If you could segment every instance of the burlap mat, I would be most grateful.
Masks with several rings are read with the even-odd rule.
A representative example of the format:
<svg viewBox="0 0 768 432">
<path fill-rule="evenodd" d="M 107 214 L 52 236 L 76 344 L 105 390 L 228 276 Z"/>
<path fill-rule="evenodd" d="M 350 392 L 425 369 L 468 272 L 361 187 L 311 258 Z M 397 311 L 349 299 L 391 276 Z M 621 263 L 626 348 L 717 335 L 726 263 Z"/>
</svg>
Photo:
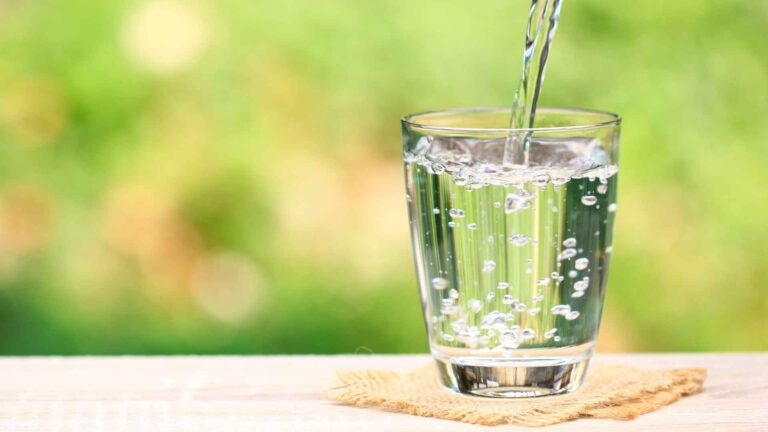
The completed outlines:
<svg viewBox="0 0 768 432">
<path fill-rule="evenodd" d="M 648 370 L 614 364 L 596 363 L 591 366 L 586 386 L 571 394 L 556 396 L 522 399 L 497 399 L 460 395 L 446 389 L 440 384 L 436 368 L 431 364 L 406 374 L 375 370 L 357 371 L 345 371 L 337 373 L 343 385 L 334 389 L 332 397 L 343 404 L 363 406 L 379 406 L 393 411 L 428 417 L 433 417 L 483 425 L 515 424 L 529 426 L 543 426 L 586 417 L 628 420 L 670 404 L 684 396 L 700 392 L 706 377 L 706 370 L 700 368 Z"/>
</svg>

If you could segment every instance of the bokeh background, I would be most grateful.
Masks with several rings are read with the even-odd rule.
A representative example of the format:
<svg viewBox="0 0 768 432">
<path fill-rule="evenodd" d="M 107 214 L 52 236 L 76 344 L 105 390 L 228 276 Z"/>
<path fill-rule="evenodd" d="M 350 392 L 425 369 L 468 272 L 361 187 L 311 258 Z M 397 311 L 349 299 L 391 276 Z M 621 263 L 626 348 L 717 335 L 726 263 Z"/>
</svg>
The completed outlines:
<svg viewBox="0 0 768 432">
<path fill-rule="evenodd" d="M 209 0 L 105 1 L 83 0 L 0 0 L 0 354 L 424 352 L 426 347 L 407 232 L 398 119 L 404 114 L 433 108 L 511 104 L 519 69 L 528 0 L 367 0 Z M 665 3 L 616 0 L 566 1 L 543 94 L 544 104 L 587 107 L 617 111 L 625 117 L 616 241 L 599 351 L 768 350 L 768 191 L 768 2 L 751 0 L 679 0 Z"/>
</svg>

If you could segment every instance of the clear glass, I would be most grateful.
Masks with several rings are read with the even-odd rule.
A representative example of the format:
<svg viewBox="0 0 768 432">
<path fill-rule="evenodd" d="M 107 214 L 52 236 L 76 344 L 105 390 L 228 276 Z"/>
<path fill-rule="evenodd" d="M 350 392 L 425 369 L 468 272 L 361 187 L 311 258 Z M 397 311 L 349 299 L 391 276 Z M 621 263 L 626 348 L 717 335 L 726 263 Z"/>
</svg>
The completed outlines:
<svg viewBox="0 0 768 432">
<path fill-rule="evenodd" d="M 415 265 L 431 351 L 438 364 L 444 384 L 457 392 L 490 397 L 532 397 L 570 392 L 582 385 L 593 350 L 603 305 L 616 209 L 620 117 L 609 113 L 573 109 L 543 108 L 537 112 L 536 129 L 507 129 L 511 111 L 507 108 L 471 108 L 409 115 L 402 119 L 407 197 Z M 509 152 L 527 148 L 524 158 L 509 158 Z M 507 160 L 525 160 L 525 164 L 511 165 Z M 513 145 L 528 140 L 529 146 Z"/>
</svg>

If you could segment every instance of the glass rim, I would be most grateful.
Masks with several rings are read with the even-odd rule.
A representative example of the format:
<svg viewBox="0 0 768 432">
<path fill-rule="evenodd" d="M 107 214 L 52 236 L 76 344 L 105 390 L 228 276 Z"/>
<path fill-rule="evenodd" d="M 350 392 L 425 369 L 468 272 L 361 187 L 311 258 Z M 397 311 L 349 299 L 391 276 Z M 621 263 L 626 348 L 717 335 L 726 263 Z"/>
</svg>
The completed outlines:
<svg viewBox="0 0 768 432">
<path fill-rule="evenodd" d="M 592 115 L 605 117 L 609 119 L 603 121 L 581 124 L 570 125 L 526 128 L 498 128 L 464 127 L 444 126 L 415 121 L 418 117 L 440 114 L 450 114 L 473 113 L 501 111 L 509 111 L 511 117 L 511 107 L 468 107 L 433 110 L 406 115 L 401 118 L 402 124 L 410 128 L 416 128 L 433 131 L 441 131 L 451 133 L 504 133 L 511 134 L 523 132 L 551 132 L 593 129 L 611 126 L 620 126 L 622 119 L 620 115 L 606 111 L 580 108 L 560 107 L 541 107 L 537 109 L 537 113 L 554 113 L 578 115 Z"/>
</svg>

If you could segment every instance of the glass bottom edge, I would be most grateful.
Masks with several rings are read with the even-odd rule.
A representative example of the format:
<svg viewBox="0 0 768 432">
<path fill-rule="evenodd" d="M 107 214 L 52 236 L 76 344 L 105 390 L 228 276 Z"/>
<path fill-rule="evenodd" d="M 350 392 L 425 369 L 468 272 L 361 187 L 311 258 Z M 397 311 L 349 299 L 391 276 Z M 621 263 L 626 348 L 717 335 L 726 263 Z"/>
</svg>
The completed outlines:
<svg viewBox="0 0 768 432">
<path fill-rule="evenodd" d="M 493 398 L 524 398 L 548 396 L 571 393 L 581 387 L 584 382 L 591 355 L 572 357 L 541 357 L 512 359 L 504 358 L 487 359 L 435 357 L 443 385 L 454 391 L 462 394 Z"/>
</svg>

